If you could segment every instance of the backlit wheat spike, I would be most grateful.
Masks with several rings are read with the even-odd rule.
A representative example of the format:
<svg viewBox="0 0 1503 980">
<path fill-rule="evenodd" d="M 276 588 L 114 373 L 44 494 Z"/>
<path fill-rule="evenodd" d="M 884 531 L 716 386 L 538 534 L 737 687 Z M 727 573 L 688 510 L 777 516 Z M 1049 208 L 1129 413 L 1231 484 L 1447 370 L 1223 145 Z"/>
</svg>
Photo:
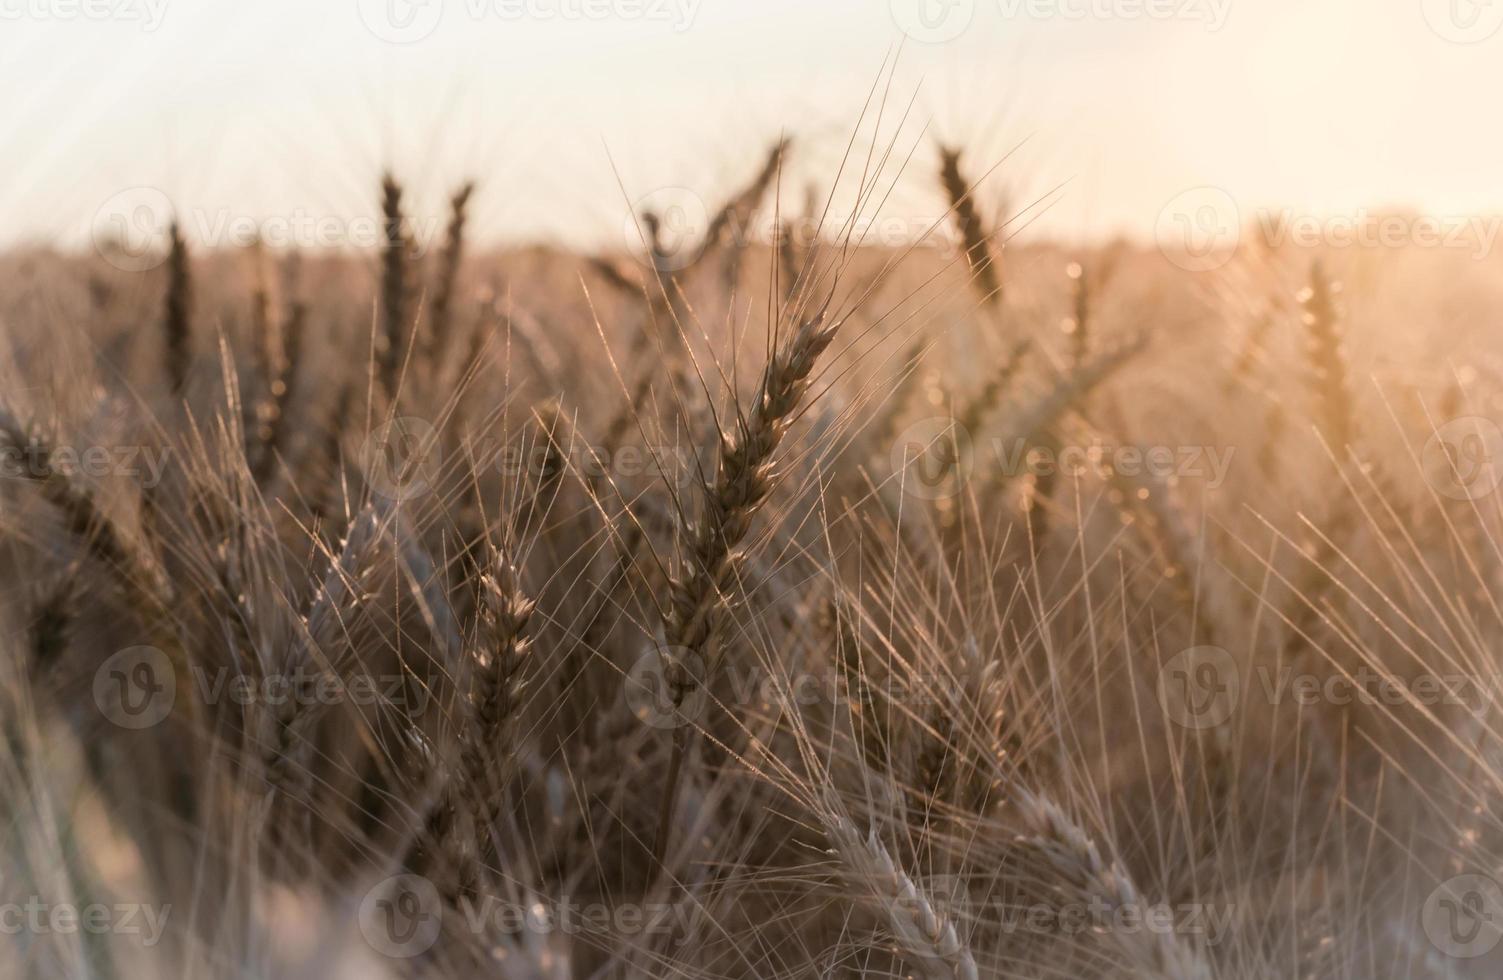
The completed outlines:
<svg viewBox="0 0 1503 980">
<path fill-rule="evenodd" d="M 477 654 L 470 668 L 470 692 L 465 702 L 467 722 L 461 730 L 458 768 L 450 778 L 427 830 L 445 892 L 452 902 L 473 893 L 494 825 L 503 805 L 509 774 L 516 762 L 515 730 L 526 687 L 526 672 L 531 649 L 528 627 L 536 604 L 518 586 L 519 573 L 499 550 L 493 550 L 480 581 L 479 624 L 472 634 Z M 426 848 L 430 842 L 420 839 L 414 843 Z M 409 862 L 420 862 L 419 855 L 411 855 Z M 473 852 L 468 836 L 475 836 Z"/>
<path fill-rule="evenodd" d="M 1005 414 L 1001 430 L 1005 435 L 1000 444 L 1010 449 L 1013 443 L 1037 439 L 1086 396 L 1147 348 L 1146 337 L 1138 337 L 1098 354 L 1080 367 L 1061 375 L 1049 389 L 1018 409 Z"/>
<path fill-rule="evenodd" d="M 450 217 L 443 249 L 439 259 L 439 277 L 433 300 L 431 322 L 428 335 L 429 359 L 441 358 L 450 341 L 451 325 L 459 273 L 464 253 L 464 237 L 469 204 L 475 189 L 474 182 L 465 182 L 453 194 L 450 201 Z"/>
<path fill-rule="evenodd" d="M 1126 870 L 1117 861 L 1107 861 L 1087 832 L 1051 799 L 1018 787 L 1016 791 L 1019 812 L 1028 833 L 1023 842 L 1033 847 L 1069 887 L 1103 902 L 1114 913 L 1126 908 L 1142 915 L 1150 906 Z M 1109 928 L 1104 931 L 1135 968 L 1161 980 L 1211 980 L 1211 972 L 1199 954 L 1184 943 L 1175 932 L 1126 928 Z"/>
<path fill-rule="evenodd" d="M 724 604 L 733 587 L 742 556 L 741 547 L 758 510 L 772 490 L 774 456 L 808 388 L 815 363 L 834 338 L 841 321 L 827 321 L 827 307 L 803 322 L 767 364 L 749 413 L 736 419 L 735 430 L 722 435 L 719 464 L 712 483 L 704 487 L 701 515 L 685 532 L 687 553 L 682 571 L 672 579 L 666 634 L 664 676 L 669 685 L 673 707 L 676 711 L 699 682 L 681 659 L 684 652 L 700 658 L 706 665 L 706 683 L 719 666 L 712 658 L 711 642 Z M 663 859 L 691 726 L 676 727 L 655 848 L 659 862 Z"/>
<path fill-rule="evenodd" d="M 958 418 L 962 431 L 977 439 L 980 435 L 984 422 L 1007 393 L 1020 371 L 1032 341 L 1023 340 L 1013 346 L 996 372 L 991 376 L 978 394 L 970 400 Z"/>
<path fill-rule="evenodd" d="M 507 727 L 515 722 L 525 688 L 524 673 L 531 647 L 527 628 L 536 604 L 520 588 L 517 571 L 499 552 L 493 556 L 490 571 L 481 577 L 481 629 L 479 640 L 483 645 L 483 658 L 475 667 L 471 702 L 473 715 L 473 739 L 465 765 L 467 777 L 473 781 L 483 776 L 485 763 L 512 751 L 505 734 Z"/>
<path fill-rule="evenodd" d="M 1318 260 L 1312 264 L 1309 285 L 1300 295 L 1303 322 L 1306 328 L 1309 385 L 1316 404 L 1316 420 L 1323 437 L 1339 461 L 1343 461 L 1356 435 L 1355 416 L 1344 350 L 1340 318 L 1336 302 L 1339 287 L 1328 278 Z"/>
<path fill-rule="evenodd" d="M 862 902 L 882 918 L 903 954 L 906 965 L 935 980 L 977 980 L 979 973 L 975 959 L 964 937 L 922 888 L 893 857 L 874 831 L 862 836 L 842 807 L 821 815 L 833 849 L 847 870 L 847 877 L 861 890 Z"/>
<path fill-rule="evenodd" d="M 18 469 L 19 474 L 37 485 L 43 495 L 62 515 L 65 527 L 85 548 L 113 573 L 127 596 L 137 600 L 144 611 L 160 614 L 170 608 L 172 589 L 157 563 L 121 533 L 115 523 L 100 508 L 92 492 L 53 465 L 53 449 L 38 432 L 23 425 L 9 412 L 0 407 L 0 442 L 7 443 L 18 456 L 27 460 L 29 464 Z"/>
<path fill-rule="evenodd" d="M 411 248 L 402 207 L 403 191 L 395 176 L 389 172 L 382 178 L 382 206 L 384 237 L 381 270 L 381 307 L 380 332 L 377 343 L 379 378 L 388 397 L 393 396 L 410 340 L 410 274 L 408 258 Z"/>
<path fill-rule="evenodd" d="M 1003 288 L 998 265 L 994 257 L 991 235 L 976 203 L 974 189 L 963 174 L 961 164 L 961 149 L 941 145 L 940 150 L 940 182 L 946 195 L 959 233 L 974 286 L 983 302 L 994 307 L 999 307 L 1003 300 Z"/>
<path fill-rule="evenodd" d="M 774 144 L 766 155 L 762 166 L 745 187 L 729 199 L 712 218 L 705 236 L 705 243 L 710 246 L 730 246 L 734 252 L 743 249 L 747 243 L 747 224 L 767 193 L 785 160 L 791 145 L 791 138 L 785 137 Z"/>
<path fill-rule="evenodd" d="M 165 370 L 170 392 L 178 397 L 185 391 L 192 357 L 192 312 L 193 292 L 189 253 L 179 223 L 174 219 L 169 228 L 170 248 L 167 264 L 168 280 L 163 325 Z"/>
<path fill-rule="evenodd" d="M 528 628 L 536 603 L 519 588 L 518 573 L 499 552 L 492 559 L 491 570 L 481 578 L 481 629 L 482 659 L 475 665 L 470 705 L 472 723 L 461 753 L 461 769 L 476 827 L 481 828 L 482 844 L 496 819 L 509 773 L 515 764 L 517 752 L 515 735 L 526 689 L 531 647 Z"/>
</svg>

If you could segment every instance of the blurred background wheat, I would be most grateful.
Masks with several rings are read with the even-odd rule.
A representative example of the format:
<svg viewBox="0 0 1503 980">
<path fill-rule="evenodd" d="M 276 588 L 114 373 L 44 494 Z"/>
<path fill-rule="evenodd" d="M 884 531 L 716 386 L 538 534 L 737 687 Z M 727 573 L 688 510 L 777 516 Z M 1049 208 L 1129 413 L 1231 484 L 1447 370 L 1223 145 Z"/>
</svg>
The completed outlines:
<svg viewBox="0 0 1503 980">
<path fill-rule="evenodd" d="M 490 153 L 455 148 L 481 114 L 447 107 L 424 142 L 390 92 L 369 113 L 395 120 L 368 146 L 300 162 L 283 191 L 329 175 L 332 199 L 267 207 L 246 180 L 260 160 L 194 149 L 187 177 L 101 178 L 125 142 L 42 175 L 66 141 L 15 140 L 47 206 L 22 206 L 0 261 L 0 830 L 0 975 L 23 977 L 1492 977 L 1503 964 L 1502 748 L 1497 724 L 1503 367 L 1491 329 L 1503 305 L 1496 218 L 1450 205 L 1445 166 L 1414 172 L 1409 206 L 1352 207 L 1328 189 L 1342 141 L 1277 149 L 1308 160 L 1309 184 L 1172 178 L 1144 218 L 1113 176 L 1100 212 L 1029 150 L 1026 96 L 913 81 L 904 60 L 961 65 L 1008 9 L 893 3 L 881 22 L 909 36 L 849 81 L 803 93 L 818 111 L 789 117 L 783 93 L 754 91 L 668 151 L 638 105 L 595 153 L 605 178 L 588 187 L 577 147 L 525 178 L 549 123 L 521 124 Z M 458 6 L 359 4 L 344 17 L 376 44 L 419 45 L 463 23 Z M 1117 3 L 1028 10 L 1040 30 L 1083 21 L 1091 37 L 1163 26 L 1171 60 L 1201 58 L 1183 29 Z M 1492 11 L 1415 5 L 1414 60 L 1487 49 Z M 55 2 L 14 7 L 21 34 L 173 20 L 143 0 L 65 17 Z M 598 6 L 628 40 L 653 14 L 721 22 L 709 5 Z M 1248 45 L 1231 9 L 1207 0 L 1153 7 Z M 63 102 L 72 82 L 52 76 L 27 91 L 17 118 Z M 714 175 L 682 165 L 705 132 L 733 149 Z M 1365 12 L 1358 36 L 1391 37 L 1384 15 Z M 815 34 L 767 51 L 773 73 Z M 1246 132 L 1236 151 L 1267 160 L 1267 143 Z M 1294 203 L 1254 209 L 1246 185 Z M 1385 74 L 1360 103 L 1379 116 Z M 192 172 L 225 157 L 229 178 Z"/>
</svg>

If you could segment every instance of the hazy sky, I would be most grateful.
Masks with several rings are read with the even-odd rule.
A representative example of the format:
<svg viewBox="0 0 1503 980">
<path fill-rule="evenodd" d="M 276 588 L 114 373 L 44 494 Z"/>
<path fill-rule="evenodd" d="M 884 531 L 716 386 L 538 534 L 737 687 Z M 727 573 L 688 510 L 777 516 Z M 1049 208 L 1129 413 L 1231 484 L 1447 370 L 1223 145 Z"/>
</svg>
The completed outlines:
<svg viewBox="0 0 1503 980">
<path fill-rule="evenodd" d="M 1165 204 L 1192 187 L 1220 187 L 1244 209 L 1274 204 L 1324 213 L 1403 203 L 1433 215 L 1503 210 L 1503 135 L 1496 104 L 1503 73 L 1503 0 L 417 0 L 0 0 L 1 160 L 0 235 L 88 240 L 89 229 L 132 188 L 147 187 L 217 236 L 234 220 L 348 218 L 373 212 L 375 176 L 389 160 L 436 212 L 443 192 L 466 174 L 482 181 L 476 228 L 483 236 L 619 235 L 626 201 L 668 185 L 691 187 L 711 200 L 785 128 L 803 141 L 786 195 L 800 198 L 809 176 L 830 176 L 882 60 L 902 41 L 891 115 L 916 96 L 906 148 L 922 129 L 967 144 L 977 173 L 1021 145 L 985 185 L 987 200 L 1024 203 L 1061 188 L 1033 229 L 1069 236 L 1152 231 Z M 923 143 L 889 208 L 910 216 L 935 213 L 932 142 Z"/>
</svg>

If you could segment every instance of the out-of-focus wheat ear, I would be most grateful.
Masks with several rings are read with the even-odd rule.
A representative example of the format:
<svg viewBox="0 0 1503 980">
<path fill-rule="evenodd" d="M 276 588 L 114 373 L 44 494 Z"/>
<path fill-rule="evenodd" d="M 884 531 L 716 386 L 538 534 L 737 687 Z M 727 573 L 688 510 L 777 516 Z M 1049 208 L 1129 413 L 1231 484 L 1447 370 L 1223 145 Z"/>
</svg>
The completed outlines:
<svg viewBox="0 0 1503 980">
<path fill-rule="evenodd" d="M 977 980 L 980 974 L 968 943 L 952 922 L 894 857 L 874 831 L 863 836 L 841 806 L 819 812 L 834 851 L 846 869 L 846 876 L 860 892 L 860 902 L 882 918 L 896 943 L 906 965 L 935 980 Z"/>
<path fill-rule="evenodd" d="M 275 370 L 274 364 L 280 357 L 280 324 L 272 313 L 273 300 L 271 284 L 267 266 L 268 262 L 264 242 L 258 237 L 252 241 L 249 251 L 252 265 L 253 281 L 251 300 L 251 314 L 252 340 L 264 376 L 268 379 Z"/>
<path fill-rule="evenodd" d="M 961 164 L 961 150 L 940 145 L 940 179 L 959 233 L 973 284 L 984 304 L 994 308 L 1000 307 L 1003 301 L 1003 287 L 989 232 L 975 200 L 974 189 L 964 175 Z"/>
<path fill-rule="evenodd" d="M 967 404 L 958 419 L 963 431 L 973 438 L 977 438 L 987 418 L 1007 393 L 1022 367 L 1023 362 L 1032 343 L 1024 339 L 1013 346 L 998 369 Z"/>
<path fill-rule="evenodd" d="M 1050 388 L 1019 409 L 1007 415 L 1002 424 L 1003 445 L 1051 437 L 1046 434 L 1063 415 L 1079 405 L 1081 401 L 1147 347 L 1146 337 L 1140 336 L 1101 352 L 1071 371 L 1061 374 Z"/>
<path fill-rule="evenodd" d="M 729 199 L 712 218 L 704 239 L 702 255 L 715 248 L 722 249 L 721 284 L 728 295 L 733 295 L 739 283 L 742 257 L 751 240 L 751 221 L 764 197 L 779 173 L 791 144 L 791 138 L 783 137 L 771 147 L 762 166 L 749 183 Z"/>
<path fill-rule="evenodd" d="M 1147 900 L 1120 862 L 1105 860 L 1091 836 L 1052 799 L 1015 786 L 1017 805 L 1026 833 L 1020 842 L 1034 848 L 1061 880 L 1084 896 L 1104 903 L 1113 915 L 1122 910 L 1149 908 Z M 1199 952 L 1189 947 L 1174 931 L 1120 928 L 1109 928 L 1105 931 L 1134 969 L 1163 980 L 1211 980 L 1212 973 Z"/>
<path fill-rule="evenodd" d="M 55 467 L 51 445 L 34 427 L 23 426 L 11 413 L 0 407 L 0 442 L 7 442 L 27 459 L 28 465 L 21 470 L 24 477 L 37 485 L 43 495 L 62 515 L 65 527 L 91 554 L 114 574 L 126 595 L 145 613 L 157 617 L 170 608 L 172 589 L 160 566 L 125 536 L 99 506 L 92 492 Z"/>
<path fill-rule="evenodd" d="M 1315 416 L 1322 436 L 1339 461 L 1344 462 L 1347 451 L 1356 436 L 1355 413 L 1349 380 L 1337 299 L 1341 287 L 1328 278 L 1319 260 L 1312 263 L 1309 285 L 1299 296 L 1306 333 L 1309 383 L 1316 407 Z"/>
<path fill-rule="evenodd" d="M 388 396 L 394 395 L 402 363 L 409 341 L 409 279 L 408 256 L 410 248 L 402 208 L 403 190 L 392 173 L 388 172 L 382 178 L 382 208 L 384 235 L 381 271 L 381 330 L 377 341 L 378 373 L 383 389 Z"/>
<path fill-rule="evenodd" d="M 802 213 L 798 217 L 783 221 L 779 241 L 779 256 L 784 278 L 784 299 L 789 303 L 796 299 L 803 283 L 810 278 L 810 269 L 817 252 L 817 242 L 819 235 L 819 193 L 817 185 L 811 182 L 806 186 Z"/>
<path fill-rule="evenodd" d="M 1007 419 L 1004 427 L 1011 437 L 1026 439 L 1050 427 L 1131 360 L 1147 348 L 1147 337 L 1138 336 L 1099 353 L 1077 368 L 1060 376 L 1049 390 Z"/>
<path fill-rule="evenodd" d="M 766 365 L 749 413 L 738 413 L 734 429 L 722 435 L 719 463 L 712 483 L 705 484 L 700 517 L 692 526 L 681 528 L 686 553 L 683 566 L 670 581 L 670 605 L 665 625 L 664 672 L 674 710 L 679 711 L 690 692 L 713 676 L 718 667 L 711 648 L 726 597 L 732 590 L 743 555 L 742 546 L 754 517 L 772 490 L 774 456 L 808 388 L 815 363 L 833 340 L 842 322 L 828 319 L 828 300 L 816 314 L 801 323 Z M 655 846 L 659 865 L 664 859 L 692 725 L 676 727 Z M 696 678 L 683 657 L 696 656 L 705 668 L 703 678 Z"/>
<path fill-rule="evenodd" d="M 439 277 L 434 296 L 428 339 L 429 358 L 436 363 L 450 343 L 450 330 L 459 275 L 464 253 L 464 236 L 470 201 L 475 190 L 474 181 L 466 181 L 454 192 L 450 200 L 450 216 L 444 245 L 439 262 Z"/>
<path fill-rule="evenodd" d="M 174 220 L 170 226 L 170 249 L 167 262 L 168 280 L 163 323 L 164 365 L 170 391 L 174 397 L 180 396 L 186 389 L 192 354 L 192 287 L 190 261 L 187 245 L 178 221 Z"/>
<path fill-rule="evenodd" d="M 1089 394 L 1147 346 L 1145 337 L 1138 337 L 1099 354 L 1060 377 L 1050 389 L 1029 405 L 1006 421 L 1007 437 L 998 443 L 1008 453 L 1019 443 L 1041 447 L 1051 455 L 1058 455 L 1060 441 L 1054 426 L 1066 412 L 1081 406 Z M 1048 532 L 1047 504 L 1055 483 L 1057 471 L 1044 471 L 1037 475 L 1025 490 L 1023 500 L 1032 550 L 1037 555 Z M 998 478 L 1004 486 L 1012 474 L 1002 473 Z"/>
<path fill-rule="evenodd" d="M 790 137 L 783 137 L 770 148 L 761 167 L 748 184 L 726 201 L 711 220 L 705 236 L 706 247 L 726 246 L 733 253 L 741 251 L 748 242 L 748 223 L 776 178 L 790 148 L 792 141 Z"/>
<path fill-rule="evenodd" d="M 1176 495 L 1170 481 L 1151 475 L 1126 475 L 1112 470 L 1107 475 L 1111 500 L 1123 513 L 1131 513 L 1134 527 L 1158 560 L 1159 571 L 1174 601 L 1181 607 L 1188 619 L 1195 619 L 1201 644 L 1216 645 L 1214 624 L 1198 606 L 1194 573 L 1198 564 L 1192 519 Z"/>
<path fill-rule="evenodd" d="M 1072 365 L 1078 370 L 1085 364 L 1090 352 L 1089 334 L 1091 306 L 1090 284 L 1083 266 L 1073 262 L 1066 272 L 1073 284 L 1071 314 L 1065 319 L 1063 327 L 1070 340 L 1070 357 Z M 1039 554 L 1047 538 L 1049 526 L 1049 506 L 1058 478 L 1056 469 L 1036 474 L 1028 486 L 1024 500 L 1028 524 L 1028 539 L 1035 557 Z M 1057 456 L 1062 442 L 1056 432 L 1051 431 L 1045 436 L 1043 445 L 1050 456 Z M 1085 409 L 1085 393 L 1075 407 Z"/>
</svg>

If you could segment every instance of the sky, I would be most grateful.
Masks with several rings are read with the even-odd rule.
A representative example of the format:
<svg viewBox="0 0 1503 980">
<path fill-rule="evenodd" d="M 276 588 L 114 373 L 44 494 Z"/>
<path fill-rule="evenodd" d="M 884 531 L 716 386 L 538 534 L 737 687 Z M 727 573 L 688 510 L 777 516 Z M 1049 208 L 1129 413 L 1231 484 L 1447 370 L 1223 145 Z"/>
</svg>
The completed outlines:
<svg viewBox="0 0 1503 980">
<path fill-rule="evenodd" d="M 933 184 L 935 141 L 960 143 L 982 200 L 1024 234 L 1076 240 L 1156 234 L 1174 208 L 1226 202 L 1244 222 L 1261 207 L 1328 215 L 1399 206 L 1442 218 L 1503 211 L 1503 132 L 1494 103 L 1503 83 L 1503 0 L 0 0 L 0 84 L 9 97 L 0 121 L 2 239 L 87 244 L 102 226 L 166 209 L 188 218 L 189 236 L 222 245 L 244 226 L 284 232 L 290 243 L 364 244 L 380 171 L 390 165 L 411 189 L 413 212 L 442 215 L 444 195 L 468 176 L 480 183 L 473 224 L 481 239 L 619 242 L 632 204 L 672 187 L 709 202 L 755 169 L 770 143 L 785 132 L 796 140 L 784 182 L 787 201 L 803 201 L 805 186 L 829 187 L 873 84 L 885 83 L 887 126 L 865 136 L 893 149 L 902 172 L 883 209 L 916 227 L 942 210 Z"/>
</svg>

